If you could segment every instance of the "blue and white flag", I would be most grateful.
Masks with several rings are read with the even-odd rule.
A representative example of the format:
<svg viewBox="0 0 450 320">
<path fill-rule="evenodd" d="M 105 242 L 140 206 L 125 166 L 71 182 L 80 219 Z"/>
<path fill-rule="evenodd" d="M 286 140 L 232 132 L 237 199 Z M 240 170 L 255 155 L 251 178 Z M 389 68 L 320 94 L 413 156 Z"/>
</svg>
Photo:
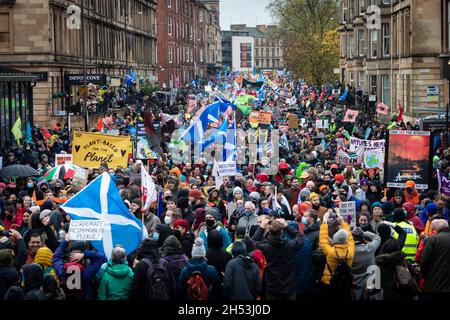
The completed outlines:
<svg viewBox="0 0 450 320">
<path fill-rule="evenodd" d="M 236 131 L 236 120 L 235 118 L 230 129 L 228 129 L 227 132 L 226 138 L 223 151 L 223 161 L 236 161 L 237 156 L 236 137 L 237 132 Z"/>
<path fill-rule="evenodd" d="M 228 129 L 229 123 L 228 119 L 225 119 L 222 123 L 210 136 L 202 145 L 202 151 L 203 151 L 209 146 L 218 140 L 220 142 L 224 143 L 227 135 L 227 131 Z"/>
<path fill-rule="evenodd" d="M 69 215 L 72 220 L 99 220 L 104 222 L 107 226 L 103 233 L 102 240 L 96 241 L 91 241 L 92 245 L 100 252 L 104 253 L 106 257 L 110 258 L 112 250 L 118 244 L 123 245 L 128 255 L 137 249 L 146 233 L 146 228 L 143 228 L 142 223 L 130 212 L 121 198 L 119 191 L 116 185 L 107 172 L 105 172 L 93 181 L 60 207 Z"/>
<path fill-rule="evenodd" d="M 221 104 L 220 100 L 210 105 L 205 108 L 205 109 L 195 121 L 180 135 L 179 140 L 196 141 L 194 142 L 203 143 L 204 135 L 210 123 L 214 123 L 219 122 L 219 113 Z"/>
</svg>

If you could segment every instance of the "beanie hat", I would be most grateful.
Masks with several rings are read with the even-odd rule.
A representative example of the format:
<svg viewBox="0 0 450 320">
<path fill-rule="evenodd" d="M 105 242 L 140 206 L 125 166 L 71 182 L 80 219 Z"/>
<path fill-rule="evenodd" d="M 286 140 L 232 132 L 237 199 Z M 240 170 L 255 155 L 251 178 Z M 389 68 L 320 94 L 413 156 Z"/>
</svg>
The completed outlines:
<svg viewBox="0 0 450 320">
<path fill-rule="evenodd" d="M 300 191 L 300 198 L 302 202 L 307 201 L 309 198 L 310 200 L 310 195 L 311 193 L 309 189 L 305 188 Z"/>
<path fill-rule="evenodd" d="M 249 194 L 249 198 L 255 199 L 255 200 L 259 201 L 260 199 L 260 194 L 257 192 L 252 192 Z"/>
<path fill-rule="evenodd" d="M 321 187 L 320 185 L 319 191 L 321 192 L 327 188 L 327 186 L 326 185 L 322 185 Z"/>
<path fill-rule="evenodd" d="M 40 210 L 43 211 L 47 209 L 51 211 L 53 207 L 53 205 L 52 201 L 48 200 L 49 201 L 45 201 L 40 207 Z"/>
<path fill-rule="evenodd" d="M 181 248 L 181 244 L 177 237 L 173 235 L 171 235 L 164 240 L 163 249 L 163 255 L 165 256 L 170 255 L 176 253 L 181 253 L 182 249 Z"/>
<path fill-rule="evenodd" d="M 231 252 L 234 257 L 236 257 L 240 255 L 246 255 L 247 251 L 246 244 L 242 241 L 235 241 L 232 247 L 232 248 Z"/>
<path fill-rule="evenodd" d="M 243 196 L 243 192 L 241 188 L 239 187 L 235 187 L 233 191 L 233 198 L 237 192 L 240 192 Z"/>
<path fill-rule="evenodd" d="M 187 230 L 189 229 L 187 220 L 182 219 L 178 219 L 174 221 L 173 225 L 173 229 L 175 229 L 179 227 L 179 226 L 186 229 Z"/>
<path fill-rule="evenodd" d="M 11 250 L 7 249 L 4 249 L 0 250 L 0 266 L 11 266 L 13 263 L 13 255 Z"/>
<path fill-rule="evenodd" d="M 405 188 L 415 188 L 415 182 L 411 180 L 409 180 L 405 182 Z"/>
<path fill-rule="evenodd" d="M 52 211 L 47 209 L 46 209 L 42 211 L 41 210 L 40 217 L 39 215 L 40 220 L 44 220 L 44 219 L 52 214 Z"/>
<path fill-rule="evenodd" d="M 203 240 L 202 238 L 196 238 L 192 249 L 192 258 L 202 258 L 206 257 L 206 251 Z"/>
<path fill-rule="evenodd" d="M 375 207 L 379 207 L 383 209 L 383 206 L 380 202 L 376 201 L 378 202 L 374 202 L 371 207 L 372 211 Z"/>
<path fill-rule="evenodd" d="M 341 174 L 336 174 L 334 178 L 335 180 L 341 183 L 343 183 L 345 179 L 345 177 Z"/>
<path fill-rule="evenodd" d="M 38 250 L 35 256 L 34 262 L 41 265 L 45 268 L 51 266 L 52 266 L 52 259 L 53 255 L 52 251 L 48 248 L 47 247 L 43 247 L 39 249 Z"/>
<path fill-rule="evenodd" d="M 214 207 L 210 207 L 206 209 L 205 216 L 206 218 L 206 215 L 210 215 L 213 216 L 216 221 L 220 220 L 218 209 Z"/>
<path fill-rule="evenodd" d="M 210 187 L 207 189 L 207 193 L 209 197 L 212 193 L 212 192 L 217 191 L 218 193 L 218 189 L 215 187 Z"/>
<path fill-rule="evenodd" d="M 313 192 L 311 193 L 310 194 L 310 198 L 308 199 L 312 200 L 314 198 L 319 198 L 319 195 L 317 193 Z"/>
<path fill-rule="evenodd" d="M 260 173 L 256 175 L 256 177 L 259 181 L 261 183 L 268 182 L 269 180 L 269 175 L 266 173 Z"/>
<path fill-rule="evenodd" d="M 193 197 L 194 199 L 199 200 L 202 198 L 202 194 L 200 190 L 196 189 L 189 191 L 189 197 Z"/>
<path fill-rule="evenodd" d="M 344 229 L 340 229 L 340 230 L 336 232 L 333 236 L 333 243 L 336 244 L 346 244 L 347 242 L 348 234 L 346 230 Z"/>
<path fill-rule="evenodd" d="M 360 181 L 360 185 L 368 185 L 368 181 L 365 179 L 361 179 Z"/>
<path fill-rule="evenodd" d="M 300 204 L 299 204 L 298 208 L 299 212 L 303 215 L 311 208 L 311 206 L 310 202 L 304 202 Z"/>
</svg>

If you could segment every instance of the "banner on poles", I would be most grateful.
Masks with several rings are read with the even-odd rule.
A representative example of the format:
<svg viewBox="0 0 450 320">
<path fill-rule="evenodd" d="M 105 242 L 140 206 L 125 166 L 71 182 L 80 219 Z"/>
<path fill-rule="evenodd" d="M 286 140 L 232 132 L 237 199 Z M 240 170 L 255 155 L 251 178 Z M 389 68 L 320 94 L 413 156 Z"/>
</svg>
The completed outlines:
<svg viewBox="0 0 450 320">
<path fill-rule="evenodd" d="M 387 187 L 400 188 L 404 188 L 405 182 L 411 180 L 415 182 L 417 189 L 426 190 L 429 184 L 431 168 L 430 157 L 430 150 L 431 146 L 430 139 L 430 131 L 413 131 L 391 130 L 388 135 L 388 140 L 385 164 L 385 179 Z"/>
<path fill-rule="evenodd" d="M 440 170 L 437 170 L 437 175 L 438 185 L 439 191 L 447 196 L 450 196 L 450 179 L 446 177 L 443 173 L 440 172 Z"/>
<path fill-rule="evenodd" d="M 350 151 L 354 151 L 360 147 L 360 146 L 364 146 L 365 149 L 384 149 L 385 147 L 385 140 L 366 140 L 353 137 L 351 137 L 350 140 L 350 145 L 349 149 Z"/>
<path fill-rule="evenodd" d="M 67 163 L 68 164 L 72 164 L 73 160 L 73 155 L 71 154 L 55 154 L 55 166 L 62 165 Z"/>
<path fill-rule="evenodd" d="M 71 241 L 97 241 L 102 240 L 103 234 L 105 229 L 110 228 L 107 222 L 100 220 L 71 220 L 69 228 L 69 232 Z"/>
<path fill-rule="evenodd" d="M 128 158 L 132 151 L 132 143 L 129 136 L 114 136 L 83 132 L 75 132 L 73 140 L 73 164 L 88 168 L 98 168 L 103 162 L 107 163 L 110 168 L 123 167 L 127 167 Z"/>
</svg>

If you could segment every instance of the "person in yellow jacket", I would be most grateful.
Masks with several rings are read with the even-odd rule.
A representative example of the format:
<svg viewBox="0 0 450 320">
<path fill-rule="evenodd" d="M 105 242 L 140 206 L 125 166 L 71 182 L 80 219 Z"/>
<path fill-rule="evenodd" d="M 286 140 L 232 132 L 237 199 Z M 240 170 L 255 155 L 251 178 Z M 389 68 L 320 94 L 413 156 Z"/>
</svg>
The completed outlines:
<svg viewBox="0 0 450 320">
<path fill-rule="evenodd" d="M 420 240 L 419 235 L 415 229 L 413 224 L 406 220 L 407 214 L 406 210 L 399 208 L 395 208 L 394 213 L 393 222 L 405 230 L 406 234 L 406 238 L 405 243 L 401 251 L 405 254 L 405 259 L 413 263 L 414 263 L 418 248 Z M 399 235 L 394 231 L 394 237 L 397 239 Z"/>
<path fill-rule="evenodd" d="M 355 249 L 355 243 L 348 224 L 344 221 L 340 215 L 329 211 L 324 215 L 322 223 L 320 227 L 319 240 L 320 247 L 326 258 L 326 262 L 324 272 L 321 280 L 324 285 L 329 285 L 333 273 L 338 264 L 340 258 L 342 259 L 346 257 L 346 261 L 349 267 L 352 267 Z M 333 235 L 332 244 L 329 238 L 328 231 L 328 222 L 334 223 L 336 219 L 341 228 Z"/>
</svg>

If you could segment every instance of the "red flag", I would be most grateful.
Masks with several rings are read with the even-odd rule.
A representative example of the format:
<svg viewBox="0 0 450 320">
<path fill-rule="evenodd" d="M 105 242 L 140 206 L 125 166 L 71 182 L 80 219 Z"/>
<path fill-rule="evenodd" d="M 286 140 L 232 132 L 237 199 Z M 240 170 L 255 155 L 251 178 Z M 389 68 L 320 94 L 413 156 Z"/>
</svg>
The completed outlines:
<svg viewBox="0 0 450 320">
<path fill-rule="evenodd" d="M 52 135 L 50 134 L 46 128 L 41 128 L 41 131 L 45 139 L 48 140 L 50 138 L 51 138 Z"/>
<path fill-rule="evenodd" d="M 398 101 L 399 107 L 399 115 L 397 117 L 397 122 L 401 122 L 403 119 L 403 112 L 404 110 L 402 105 L 400 101 L 400 100 Z"/>
<path fill-rule="evenodd" d="M 102 117 L 99 117 L 97 123 L 97 128 L 98 132 L 102 132 L 103 126 L 103 121 Z"/>
</svg>

